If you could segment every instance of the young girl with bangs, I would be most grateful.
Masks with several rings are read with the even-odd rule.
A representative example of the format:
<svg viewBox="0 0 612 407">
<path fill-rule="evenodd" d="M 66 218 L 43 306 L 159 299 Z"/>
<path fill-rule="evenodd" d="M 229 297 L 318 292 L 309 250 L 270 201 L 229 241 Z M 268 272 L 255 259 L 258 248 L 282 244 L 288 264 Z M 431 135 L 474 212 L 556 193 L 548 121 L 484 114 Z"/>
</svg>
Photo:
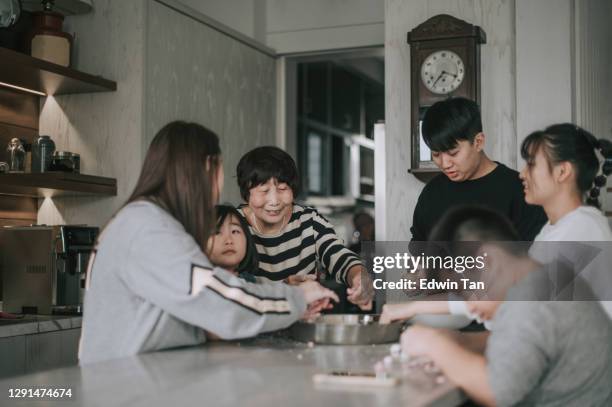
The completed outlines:
<svg viewBox="0 0 612 407">
<path fill-rule="evenodd" d="M 79 354 L 80 363 L 84 364 L 156 350 L 204 343 L 211 336 L 225 339 L 242 338 L 287 327 L 304 315 L 308 316 L 307 306 L 331 299 L 339 300 L 334 293 L 311 281 L 296 287 L 283 284 L 255 284 L 249 283 L 214 265 L 206 254 L 208 241 L 217 224 L 214 209 L 223 187 L 223 169 L 218 137 L 211 131 L 195 123 L 172 122 L 159 131 L 150 145 L 138 180 L 132 195 L 108 224 L 99 238 L 88 268 L 82 332 Z"/>
</svg>

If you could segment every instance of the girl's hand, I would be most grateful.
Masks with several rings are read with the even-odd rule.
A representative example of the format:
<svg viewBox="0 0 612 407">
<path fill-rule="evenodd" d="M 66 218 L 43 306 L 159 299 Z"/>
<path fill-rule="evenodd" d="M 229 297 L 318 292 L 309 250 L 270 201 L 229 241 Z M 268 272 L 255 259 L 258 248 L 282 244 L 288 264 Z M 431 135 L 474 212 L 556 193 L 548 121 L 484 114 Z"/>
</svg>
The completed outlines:
<svg viewBox="0 0 612 407">
<path fill-rule="evenodd" d="M 408 328 L 401 336 L 400 340 L 402 348 L 402 351 L 412 357 L 423 356 L 433 359 L 434 354 L 444 345 L 445 341 L 451 340 L 443 331 L 433 328 L 420 325 L 415 325 Z"/>
<path fill-rule="evenodd" d="M 302 292 L 306 301 L 306 303 L 310 306 L 316 307 L 315 302 L 325 299 L 329 301 L 332 300 L 336 302 L 340 302 L 338 296 L 332 291 L 324 287 L 315 281 L 308 280 L 303 282 L 297 286 Z"/>
<path fill-rule="evenodd" d="M 294 275 L 290 276 L 283 280 L 286 284 L 293 285 L 298 285 L 306 281 L 316 281 L 316 275 L 314 274 L 309 274 L 307 275 Z"/>
<path fill-rule="evenodd" d="M 324 310 L 333 308 L 333 304 L 329 298 L 325 298 L 314 302 L 309 305 L 305 313 L 302 318 L 308 320 L 313 319 L 321 315 L 321 312 Z"/>
<path fill-rule="evenodd" d="M 399 303 L 395 304 L 387 304 L 383 305 L 382 312 L 380 318 L 379 323 L 383 324 L 387 324 L 394 321 L 402 320 L 406 320 L 412 318 L 415 314 L 412 303 Z"/>
</svg>

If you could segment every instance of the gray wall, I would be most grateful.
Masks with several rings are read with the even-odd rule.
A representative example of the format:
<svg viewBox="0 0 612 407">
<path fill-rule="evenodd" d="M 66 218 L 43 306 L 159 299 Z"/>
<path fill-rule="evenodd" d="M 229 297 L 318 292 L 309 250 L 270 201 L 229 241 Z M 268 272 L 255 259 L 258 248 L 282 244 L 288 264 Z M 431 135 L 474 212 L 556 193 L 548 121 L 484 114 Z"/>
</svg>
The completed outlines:
<svg viewBox="0 0 612 407">
<path fill-rule="evenodd" d="M 179 0 L 180 2 L 217 21 L 243 34 L 259 41 L 265 44 L 265 16 L 266 18 L 265 6 L 266 0 Z"/>
<path fill-rule="evenodd" d="M 176 0 L 225 25 L 274 49 L 280 54 L 294 53 L 381 45 L 384 41 L 384 0 Z"/>
<path fill-rule="evenodd" d="M 384 0 L 266 0 L 266 44 L 281 54 L 301 52 L 305 52 L 381 45 L 384 41 Z"/>
<path fill-rule="evenodd" d="M 190 17 L 179 13 L 151 0 L 147 28 L 146 61 L 146 103 L 144 148 L 148 145 L 155 133 L 168 121 L 179 119 L 199 122 L 217 133 L 221 140 L 226 178 L 223 200 L 239 203 L 239 195 L 234 176 L 236 163 L 245 152 L 259 145 L 271 145 L 275 143 L 275 63 L 274 59 L 207 26 Z"/>
<path fill-rule="evenodd" d="M 556 122 L 573 121 L 598 133 L 598 136 L 611 138 L 610 132 L 612 105 L 610 77 L 612 27 L 608 22 L 611 6 L 607 1 L 567 0 L 429 0 L 385 0 L 386 116 L 385 156 L 386 194 L 377 194 L 376 203 L 384 219 L 377 219 L 377 238 L 381 240 L 408 240 L 411 236 L 409 231 L 412 221 L 412 212 L 424 184 L 406 172 L 410 161 L 410 84 L 407 76 L 410 71 L 410 49 L 406 42 L 406 33 L 427 19 L 438 14 L 447 13 L 482 27 L 487 35 L 487 43 L 482 46 L 482 108 L 484 132 L 486 136 L 486 151 L 490 157 L 516 169 L 524 165 L 517 151 L 523 139 L 530 132 Z"/>
<path fill-rule="evenodd" d="M 239 195 L 233 176 L 235 165 L 242 154 L 253 146 L 275 143 L 275 62 L 273 58 L 202 23 L 154 0 L 96 0 L 93 13 L 66 18 L 65 30 L 78 33 L 74 56 L 76 69 L 106 77 L 117 82 L 117 92 L 41 98 L 40 132 L 51 135 L 59 149 L 81 153 L 82 173 L 118 178 L 118 197 L 94 198 L 59 198 L 40 200 L 38 223 L 55 224 L 83 223 L 103 226 L 128 197 L 137 180 L 146 148 L 156 132 L 168 121 L 180 119 L 197 121 L 218 133 L 221 138 L 226 174 L 226 187 L 223 199 L 237 202 Z"/>
<path fill-rule="evenodd" d="M 114 0 L 96 0 L 94 12 L 80 16 L 66 17 L 65 31 L 77 33 L 73 66 L 80 70 L 109 78 L 117 82 L 117 92 L 109 92 L 41 98 L 40 132 L 51 136 L 55 141 L 58 150 L 67 150 L 81 154 L 81 173 L 117 178 L 118 193 L 117 197 L 95 198 L 58 198 L 41 200 L 37 223 L 49 224 L 80 223 L 102 226 L 126 199 L 136 182 L 141 164 L 143 93 L 144 23 L 144 0 L 132 0 L 124 3 Z"/>
<path fill-rule="evenodd" d="M 483 123 L 486 140 L 485 150 L 491 157 L 512 167 L 516 167 L 515 107 L 514 34 L 514 1 L 435 0 L 426 2 L 417 0 L 385 0 L 385 44 L 386 110 L 385 147 L 386 195 L 382 196 L 377 195 L 376 205 L 385 207 L 385 211 L 377 211 L 387 219 L 377 219 L 377 228 L 384 226 L 385 236 L 376 235 L 383 240 L 408 240 L 411 236 L 409 230 L 415 205 L 424 184 L 406 172 L 410 164 L 410 84 L 409 80 L 410 64 L 410 49 L 406 41 L 406 33 L 432 16 L 443 13 L 447 13 L 482 27 L 487 35 L 487 44 L 482 47 L 482 105 Z"/>
</svg>

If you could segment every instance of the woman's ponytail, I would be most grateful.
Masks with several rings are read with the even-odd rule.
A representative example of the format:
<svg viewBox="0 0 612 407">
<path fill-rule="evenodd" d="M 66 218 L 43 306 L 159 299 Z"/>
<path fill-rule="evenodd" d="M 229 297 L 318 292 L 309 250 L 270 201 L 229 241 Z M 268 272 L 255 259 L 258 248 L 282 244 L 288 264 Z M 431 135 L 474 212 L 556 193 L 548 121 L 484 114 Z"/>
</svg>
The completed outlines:
<svg viewBox="0 0 612 407">
<path fill-rule="evenodd" d="M 596 176 L 593 182 L 593 186 L 589 192 L 586 201 L 587 204 L 600 208 L 602 207 L 599 201 L 600 191 L 601 188 L 605 188 L 607 181 L 607 176 L 612 173 L 612 142 L 605 139 L 595 139 L 594 148 L 598 150 L 603 158 L 603 162 L 601 168 L 601 174 Z"/>
</svg>

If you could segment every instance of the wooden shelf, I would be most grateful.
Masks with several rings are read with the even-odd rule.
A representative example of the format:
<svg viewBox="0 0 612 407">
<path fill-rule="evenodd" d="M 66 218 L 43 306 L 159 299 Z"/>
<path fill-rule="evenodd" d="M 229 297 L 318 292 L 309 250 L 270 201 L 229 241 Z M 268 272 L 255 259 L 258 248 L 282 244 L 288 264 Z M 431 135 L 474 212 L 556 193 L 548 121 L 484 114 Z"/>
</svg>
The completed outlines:
<svg viewBox="0 0 612 407">
<path fill-rule="evenodd" d="M 44 173 L 26 173 L 0 174 L 0 194 L 5 195 L 13 195 L 37 198 L 60 196 L 115 196 L 117 193 L 117 186 L 116 179 L 103 177 L 63 172 L 48 172 Z"/>
<path fill-rule="evenodd" d="M 0 82 L 17 87 L 31 90 L 49 95 L 60 95 L 67 94 L 114 91 L 118 88 L 116 82 L 42 60 L 8 49 L 0 47 Z"/>
</svg>

